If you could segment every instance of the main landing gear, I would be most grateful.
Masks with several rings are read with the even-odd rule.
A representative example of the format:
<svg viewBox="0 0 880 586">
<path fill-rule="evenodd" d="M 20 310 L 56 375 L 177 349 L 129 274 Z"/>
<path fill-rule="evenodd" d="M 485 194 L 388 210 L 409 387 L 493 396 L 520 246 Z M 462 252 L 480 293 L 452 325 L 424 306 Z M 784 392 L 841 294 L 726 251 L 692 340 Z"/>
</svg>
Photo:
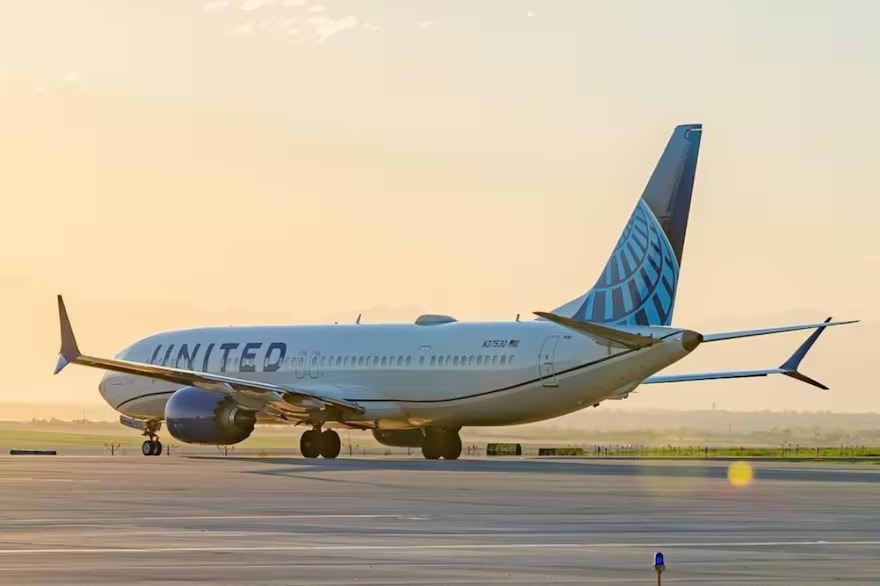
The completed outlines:
<svg viewBox="0 0 880 586">
<path fill-rule="evenodd" d="M 145 424 L 143 435 L 148 438 L 142 445 L 142 452 L 144 456 L 160 456 L 164 448 L 158 438 L 157 433 L 161 427 L 161 422 L 156 420 L 149 420 Z"/>
<path fill-rule="evenodd" d="M 333 459 L 337 457 L 341 450 L 341 441 L 339 435 L 334 431 L 329 429 L 323 431 L 319 428 L 314 428 L 303 433 L 301 437 L 300 448 L 302 455 L 307 458 L 316 458 L 319 456 L 329 459 Z"/>
<path fill-rule="evenodd" d="M 460 457 L 462 449 L 462 443 L 458 431 L 453 429 L 429 429 L 425 433 L 422 445 L 422 452 L 425 459 L 434 460 L 442 458 L 449 460 L 454 460 Z"/>
</svg>

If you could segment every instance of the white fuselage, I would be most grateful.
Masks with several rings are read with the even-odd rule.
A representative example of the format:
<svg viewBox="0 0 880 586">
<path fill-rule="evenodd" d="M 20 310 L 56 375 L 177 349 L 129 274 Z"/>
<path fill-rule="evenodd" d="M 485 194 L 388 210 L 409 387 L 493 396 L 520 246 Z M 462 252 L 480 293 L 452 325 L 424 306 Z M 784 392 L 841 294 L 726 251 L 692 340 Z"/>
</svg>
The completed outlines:
<svg viewBox="0 0 880 586">
<path fill-rule="evenodd" d="M 361 415 L 347 415 L 345 420 L 388 429 L 433 425 L 456 426 L 487 426 L 520 424 L 552 418 L 610 399 L 623 397 L 647 377 L 686 356 L 693 348 L 681 343 L 686 330 L 652 326 L 626 328 L 663 341 L 650 347 L 634 350 L 605 345 L 556 324 L 541 320 L 524 322 L 359 325 L 216 327 L 161 333 L 139 341 L 118 355 L 120 359 L 232 376 L 306 389 L 324 396 L 356 402 L 366 409 Z M 103 398 L 120 413 L 137 418 L 163 419 L 165 403 L 179 385 L 131 375 L 108 373 L 99 386 Z"/>
</svg>

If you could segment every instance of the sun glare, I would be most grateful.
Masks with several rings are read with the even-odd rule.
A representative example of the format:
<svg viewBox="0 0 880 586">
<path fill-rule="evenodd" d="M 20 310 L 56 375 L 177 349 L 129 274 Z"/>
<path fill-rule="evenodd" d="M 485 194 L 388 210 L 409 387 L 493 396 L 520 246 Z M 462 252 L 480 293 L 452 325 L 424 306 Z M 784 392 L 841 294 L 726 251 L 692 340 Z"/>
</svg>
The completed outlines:
<svg viewBox="0 0 880 586">
<path fill-rule="evenodd" d="M 752 483 L 754 476 L 754 472 L 752 466 L 747 462 L 739 461 L 729 465 L 727 476 L 729 481 L 733 486 L 742 487 L 747 486 Z"/>
</svg>

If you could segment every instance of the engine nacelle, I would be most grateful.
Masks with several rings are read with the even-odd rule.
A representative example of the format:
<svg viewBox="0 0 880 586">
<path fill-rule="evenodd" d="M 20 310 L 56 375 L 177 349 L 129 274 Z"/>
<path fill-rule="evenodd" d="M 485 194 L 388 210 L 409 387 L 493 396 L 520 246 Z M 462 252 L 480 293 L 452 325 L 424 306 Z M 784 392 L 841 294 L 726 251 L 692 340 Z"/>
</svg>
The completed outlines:
<svg viewBox="0 0 880 586">
<path fill-rule="evenodd" d="M 233 402 L 231 398 L 223 394 L 194 387 L 185 387 L 176 391 L 168 400 L 165 407 L 165 420 L 168 431 L 175 438 L 183 442 L 197 444 L 226 445 L 235 444 L 244 440 L 250 436 L 254 429 L 256 418 L 255 412 L 242 409 Z"/>
<path fill-rule="evenodd" d="M 382 444 L 394 447 L 400 447 L 417 448 L 422 446 L 424 435 L 421 429 L 390 430 L 373 430 L 372 433 L 375 439 Z"/>
</svg>

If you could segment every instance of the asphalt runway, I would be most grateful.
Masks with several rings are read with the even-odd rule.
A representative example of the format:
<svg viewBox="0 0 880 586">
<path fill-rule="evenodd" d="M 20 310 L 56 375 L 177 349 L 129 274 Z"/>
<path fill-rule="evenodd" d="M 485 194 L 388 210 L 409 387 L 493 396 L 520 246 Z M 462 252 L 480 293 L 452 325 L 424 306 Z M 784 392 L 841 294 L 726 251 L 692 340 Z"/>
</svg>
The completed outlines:
<svg viewBox="0 0 880 586">
<path fill-rule="evenodd" d="M 450 462 L 400 458 L 320 460 L 280 459 L 7 456 L 0 459 L 0 584 L 150 584 L 277 585 L 656 584 L 651 562 L 655 550 L 667 555 L 663 584 L 877 584 L 880 580 L 880 465 L 757 463 L 753 482 L 745 487 L 730 484 L 725 463 L 482 458 Z"/>
</svg>

